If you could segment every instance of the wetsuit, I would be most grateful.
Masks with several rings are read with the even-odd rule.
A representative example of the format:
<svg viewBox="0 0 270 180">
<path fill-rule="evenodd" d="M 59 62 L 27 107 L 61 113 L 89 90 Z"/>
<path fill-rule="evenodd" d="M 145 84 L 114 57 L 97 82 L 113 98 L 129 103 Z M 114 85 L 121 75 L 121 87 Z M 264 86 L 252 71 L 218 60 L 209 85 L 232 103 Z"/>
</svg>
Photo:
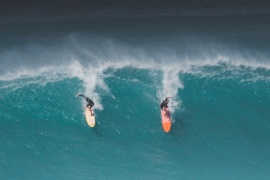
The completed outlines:
<svg viewBox="0 0 270 180">
<path fill-rule="evenodd" d="M 166 108 L 168 108 L 168 105 L 169 101 L 167 97 L 160 105 L 161 110 L 164 110 L 164 106 Z"/>
<path fill-rule="evenodd" d="M 80 96 L 84 98 L 87 102 L 88 104 L 85 106 L 90 108 L 90 109 L 94 106 L 94 102 L 90 99 L 87 97 L 86 97 L 82 94 L 78 94 L 76 97 Z"/>
<path fill-rule="evenodd" d="M 86 97 L 84 97 L 88 104 L 85 106 L 88 107 L 91 109 L 94 105 L 94 102 L 90 99 Z"/>
</svg>

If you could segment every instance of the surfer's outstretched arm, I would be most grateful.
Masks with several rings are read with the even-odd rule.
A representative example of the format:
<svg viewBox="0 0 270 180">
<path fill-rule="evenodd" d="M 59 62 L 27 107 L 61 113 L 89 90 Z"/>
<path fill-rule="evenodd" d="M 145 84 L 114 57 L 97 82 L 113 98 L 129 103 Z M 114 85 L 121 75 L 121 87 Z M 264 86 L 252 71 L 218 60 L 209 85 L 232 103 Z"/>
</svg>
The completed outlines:
<svg viewBox="0 0 270 180">
<path fill-rule="evenodd" d="M 82 97 L 86 97 L 82 94 L 79 94 L 75 96 L 77 97 L 81 96 Z"/>
</svg>

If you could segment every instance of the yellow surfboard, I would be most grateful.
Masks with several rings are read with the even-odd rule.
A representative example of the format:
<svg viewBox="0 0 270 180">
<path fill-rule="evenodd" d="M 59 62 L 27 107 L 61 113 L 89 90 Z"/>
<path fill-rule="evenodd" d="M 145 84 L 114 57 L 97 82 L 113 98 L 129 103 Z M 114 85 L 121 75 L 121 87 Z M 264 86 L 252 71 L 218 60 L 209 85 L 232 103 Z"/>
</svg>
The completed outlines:
<svg viewBox="0 0 270 180">
<path fill-rule="evenodd" d="M 86 108 L 85 111 L 85 115 L 87 123 L 90 127 L 94 127 L 95 125 L 95 118 L 94 111 L 89 108 Z M 91 113 L 92 110 L 92 115 Z"/>
</svg>

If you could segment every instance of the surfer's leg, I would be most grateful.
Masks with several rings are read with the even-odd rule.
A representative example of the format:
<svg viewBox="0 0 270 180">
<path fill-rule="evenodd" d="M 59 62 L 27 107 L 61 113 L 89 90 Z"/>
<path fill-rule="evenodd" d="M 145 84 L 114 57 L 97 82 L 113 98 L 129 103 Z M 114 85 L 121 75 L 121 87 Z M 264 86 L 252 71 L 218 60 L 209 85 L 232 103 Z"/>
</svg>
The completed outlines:
<svg viewBox="0 0 270 180">
<path fill-rule="evenodd" d="M 165 110 L 167 111 L 168 106 L 165 106 Z"/>
<path fill-rule="evenodd" d="M 89 109 L 90 111 L 91 109 L 91 108 L 90 104 L 87 104 L 85 107 Z"/>
<path fill-rule="evenodd" d="M 94 114 L 92 108 L 90 108 L 91 116 L 95 115 Z"/>
<path fill-rule="evenodd" d="M 94 115 L 92 110 L 93 104 L 88 104 L 88 107 L 91 113 L 91 117 L 92 116 Z"/>
</svg>

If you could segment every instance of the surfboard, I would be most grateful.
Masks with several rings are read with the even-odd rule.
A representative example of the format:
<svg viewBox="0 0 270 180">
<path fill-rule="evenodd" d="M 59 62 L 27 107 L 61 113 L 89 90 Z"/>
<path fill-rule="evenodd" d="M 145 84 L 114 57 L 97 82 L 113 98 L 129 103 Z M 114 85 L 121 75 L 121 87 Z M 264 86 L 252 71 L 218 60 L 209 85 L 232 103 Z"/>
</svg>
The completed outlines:
<svg viewBox="0 0 270 180">
<path fill-rule="evenodd" d="M 167 110 L 161 110 L 162 124 L 163 128 L 166 133 L 170 131 L 171 127 L 171 121 L 169 108 L 165 109 Z"/>
<path fill-rule="evenodd" d="M 92 114 L 91 116 L 91 110 L 88 108 L 86 108 L 85 111 L 85 115 L 87 123 L 90 127 L 94 127 L 95 125 L 95 117 L 93 109 L 92 111 L 93 116 Z"/>
</svg>

